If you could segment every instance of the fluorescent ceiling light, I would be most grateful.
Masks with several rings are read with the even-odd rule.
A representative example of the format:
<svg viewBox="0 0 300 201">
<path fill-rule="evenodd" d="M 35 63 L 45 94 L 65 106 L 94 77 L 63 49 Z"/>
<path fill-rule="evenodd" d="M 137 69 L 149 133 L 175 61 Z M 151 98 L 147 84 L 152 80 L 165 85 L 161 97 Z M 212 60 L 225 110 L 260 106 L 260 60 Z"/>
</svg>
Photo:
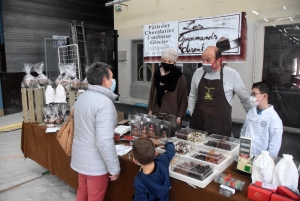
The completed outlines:
<svg viewBox="0 0 300 201">
<path fill-rule="evenodd" d="M 284 6 L 283 7 L 286 11 L 286 7 Z"/>
<path fill-rule="evenodd" d="M 298 40 L 298 38 L 294 37 L 292 37 L 296 40 Z"/>
<path fill-rule="evenodd" d="M 281 32 L 283 31 L 279 29 L 280 33 Z"/>
<path fill-rule="evenodd" d="M 289 39 L 292 40 L 292 38 Z"/>
<path fill-rule="evenodd" d="M 287 33 L 287 32 L 284 28 L 284 32 Z"/>
<path fill-rule="evenodd" d="M 259 15 L 257 12 L 253 10 L 252 12 L 257 15 Z"/>
<path fill-rule="evenodd" d="M 283 35 L 288 36 L 286 34 Z"/>
<path fill-rule="evenodd" d="M 127 1 L 131 1 L 129 0 L 113 0 L 115 1 L 111 1 L 107 3 L 105 3 L 105 5 L 106 7 L 115 5 L 116 4 L 120 4 Z"/>
<path fill-rule="evenodd" d="M 293 21 L 292 17 L 290 17 L 291 21 Z"/>
<path fill-rule="evenodd" d="M 267 22 L 269 21 L 265 18 L 263 19 Z"/>
<path fill-rule="evenodd" d="M 277 26 L 273 24 L 274 28 L 275 27 Z"/>
<path fill-rule="evenodd" d="M 298 28 L 300 27 L 296 26 L 297 29 L 300 29 Z"/>
</svg>

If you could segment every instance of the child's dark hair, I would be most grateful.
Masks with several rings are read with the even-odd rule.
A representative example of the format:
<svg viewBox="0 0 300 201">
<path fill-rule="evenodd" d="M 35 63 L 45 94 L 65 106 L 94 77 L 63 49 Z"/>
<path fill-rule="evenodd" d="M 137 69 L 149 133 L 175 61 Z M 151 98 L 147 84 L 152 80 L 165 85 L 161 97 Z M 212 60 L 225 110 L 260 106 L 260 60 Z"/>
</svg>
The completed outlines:
<svg viewBox="0 0 300 201">
<path fill-rule="evenodd" d="M 259 89 L 260 93 L 264 93 L 268 95 L 268 100 L 269 100 L 272 94 L 272 88 L 270 84 L 266 81 L 261 81 L 263 82 L 258 82 L 253 84 L 251 89 L 255 88 Z"/>
<path fill-rule="evenodd" d="M 154 161 L 155 157 L 155 148 L 154 144 L 150 139 L 144 138 L 139 138 L 133 141 L 132 149 L 133 151 L 133 156 L 139 163 L 143 165 L 147 165 Z"/>
</svg>

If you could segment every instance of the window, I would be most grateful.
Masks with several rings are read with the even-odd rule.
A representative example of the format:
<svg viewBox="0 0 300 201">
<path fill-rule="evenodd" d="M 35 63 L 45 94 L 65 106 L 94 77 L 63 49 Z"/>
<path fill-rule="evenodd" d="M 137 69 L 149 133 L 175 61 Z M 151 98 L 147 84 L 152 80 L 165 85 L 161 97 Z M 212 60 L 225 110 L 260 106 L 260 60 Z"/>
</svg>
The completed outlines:
<svg viewBox="0 0 300 201">
<path fill-rule="evenodd" d="M 272 104 L 282 120 L 284 126 L 300 128 L 300 56 L 300 23 L 296 24 L 286 24 L 274 26 L 265 26 L 263 67 L 263 71 L 262 80 L 267 80 L 271 84 L 273 91 L 270 101 L 270 104 Z"/>
</svg>

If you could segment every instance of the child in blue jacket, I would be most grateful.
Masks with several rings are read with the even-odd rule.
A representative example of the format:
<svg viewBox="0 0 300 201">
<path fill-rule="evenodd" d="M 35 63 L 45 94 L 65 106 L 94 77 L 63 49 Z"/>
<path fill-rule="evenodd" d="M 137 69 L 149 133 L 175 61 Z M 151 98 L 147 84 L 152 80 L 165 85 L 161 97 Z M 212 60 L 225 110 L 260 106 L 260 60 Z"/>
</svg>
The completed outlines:
<svg viewBox="0 0 300 201">
<path fill-rule="evenodd" d="M 136 201 L 169 201 L 169 191 L 171 187 L 169 175 L 169 166 L 170 162 L 175 154 L 175 148 L 173 143 L 171 142 L 166 143 L 165 146 L 166 152 L 163 154 L 157 157 L 156 156 L 155 146 L 151 140 L 143 138 L 139 138 L 133 142 L 133 159 L 135 163 L 141 166 L 141 168 L 139 172 L 136 176 L 134 180 L 134 190 L 135 188 L 134 199 Z"/>
</svg>

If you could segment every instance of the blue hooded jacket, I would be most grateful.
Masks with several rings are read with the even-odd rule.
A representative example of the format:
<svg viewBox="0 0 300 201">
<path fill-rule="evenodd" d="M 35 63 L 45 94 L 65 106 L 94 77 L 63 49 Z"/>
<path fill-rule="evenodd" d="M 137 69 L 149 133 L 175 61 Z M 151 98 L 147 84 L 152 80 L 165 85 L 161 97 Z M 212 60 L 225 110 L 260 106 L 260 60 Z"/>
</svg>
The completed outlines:
<svg viewBox="0 0 300 201">
<path fill-rule="evenodd" d="M 165 144 L 166 152 L 163 154 L 155 158 L 154 163 L 155 161 L 155 170 L 151 174 L 145 175 L 141 170 L 137 175 L 134 180 L 134 190 L 135 188 L 134 199 L 136 201 L 169 201 L 169 192 L 171 185 L 169 175 L 169 166 L 170 162 L 175 154 L 175 146 L 171 141 Z"/>
</svg>

